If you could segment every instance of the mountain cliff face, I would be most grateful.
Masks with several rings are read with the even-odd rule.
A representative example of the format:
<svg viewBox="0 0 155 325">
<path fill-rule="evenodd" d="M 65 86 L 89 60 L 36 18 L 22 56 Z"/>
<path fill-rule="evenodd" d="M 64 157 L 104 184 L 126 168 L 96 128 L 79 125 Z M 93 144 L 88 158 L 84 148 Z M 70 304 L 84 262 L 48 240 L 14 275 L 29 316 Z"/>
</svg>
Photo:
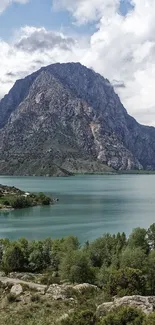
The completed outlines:
<svg viewBox="0 0 155 325">
<path fill-rule="evenodd" d="M 91 172 L 96 171 L 101 172 L 112 168 L 117 170 L 136 169 L 155 169 L 155 128 L 142 126 L 129 116 L 124 108 L 110 83 L 100 75 L 78 63 L 68 63 L 66 64 L 54 64 L 43 68 L 22 80 L 18 80 L 9 93 L 0 101 L 0 173 L 5 174 L 28 175 L 62 175 L 77 171 L 86 172 Z"/>
</svg>

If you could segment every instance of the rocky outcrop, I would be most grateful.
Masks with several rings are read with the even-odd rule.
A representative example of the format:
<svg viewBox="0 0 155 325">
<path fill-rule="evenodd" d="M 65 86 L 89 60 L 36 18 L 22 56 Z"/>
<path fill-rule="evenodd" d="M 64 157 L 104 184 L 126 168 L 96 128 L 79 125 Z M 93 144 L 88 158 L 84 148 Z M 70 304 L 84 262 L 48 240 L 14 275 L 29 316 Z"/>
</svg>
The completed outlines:
<svg viewBox="0 0 155 325">
<path fill-rule="evenodd" d="M 25 175 L 69 176 L 71 173 L 80 172 L 108 172 L 112 170 L 149 169 L 155 169 L 155 128 L 142 126 L 129 116 L 124 108 L 110 83 L 100 75 L 78 63 L 69 63 L 65 64 L 55 64 L 41 69 L 30 76 L 16 82 L 9 94 L 0 102 L 0 174 Z"/>
<path fill-rule="evenodd" d="M 78 285 L 64 284 L 59 285 L 57 284 L 47 285 L 43 285 L 39 283 L 21 280 L 21 274 L 19 274 L 19 278 L 13 278 L 4 276 L 4 275 L 0 276 L 0 284 L 4 286 L 5 287 L 11 287 L 11 288 L 10 292 L 16 295 L 17 296 L 21 294 L 26 290 L 27 291 L 31 291 L 31 290 L 38 293 L 42 295 L 46 295 L 46 297 L 50 297 L 54 300 L 74 300 L 74 298 L 70 295 L 75 295 L 80 293 L 82 294 L 91 292 L 97 292 L 98 288 L 94 285 L 93 285 L 86 283 Z"/>
<path fill-rule="evenodd" d="M 73 289 L 77 291 L 78 292 L 82 293 L 89 292 L 94 292 L 98 291 L 98 287 L 97 286 L 86 283 L 82 283 L 84 284 L 80 284 L 73 286 Z"/>
<path fill-rule="evenodd" d="M 155 296 L 146 296 L 148 297 L 136 295 L 134 296 L 127 296 L 120 298 L 115 298 L 113 302 L 110 302 L 104 303 L 97 308 L 97 316 L 100 317 L 105 315 L 110 311 L 121 306 L 125 306 L 136 307 L 140 309 L 145 313 L 147 314 L 153 312 L 155 309 Z"/>
</svg>

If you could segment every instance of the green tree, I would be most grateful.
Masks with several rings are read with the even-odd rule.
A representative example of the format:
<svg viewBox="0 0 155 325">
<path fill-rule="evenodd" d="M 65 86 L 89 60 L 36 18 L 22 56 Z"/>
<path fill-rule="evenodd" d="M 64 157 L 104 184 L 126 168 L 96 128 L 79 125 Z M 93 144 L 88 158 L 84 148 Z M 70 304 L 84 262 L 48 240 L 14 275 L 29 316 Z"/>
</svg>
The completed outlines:
<svg viewBox="0 0 155 325">
<path fill-rule="evenodd" d="M 30 207 L 32 206 L 32 200 L 30 198 L 22 196 L 17 196 L 19 197 L 14 198 L 11 202 L 12 207 L 15 209 L 20 209 Z"/>
<path fill-rule="evenodd" d="M 25 258 L 22 250 L 19 244 L 17 243 L 13 243 L 9 246 L 8 246 L 4 252 L 2 259 L 2 268 L 6 273 L 16 271 L 24 271 L 25 269 Z"/>
<path fill-rule="evenodd" d="M 36 248 L 30 253 L 29 260 L 29 268 L 31 272 L 34 272 L 43 270 L 44 265 L 43 256 L 41 250 L 38 249 L 40 248 Z"/>
<path fill-rule="evenodd" d="M 112 273 L 116 271 L 116 270 L 117 269 L 112 266 L 108 267 L 102 266 L 99 270 L 98 268 L 98 272 L 96 274 L 96 283 L 98 287 L 106 289 L 105 288 L 106 286 L 109 281 L 109 279 Z"/>
<path fill-rule="evenodd" d="M 132 248 L 138 248 L 138 247 L 144 250 L 145 253 L 148 253 L 149 251 L 149 245 L 147 239 L 147 230 L 143 228 L 135 228 L 132 232 L 130 236 L 129 237 L 128 242 L 128 246 Z"/>
<path fill-rule="evenodd" d="M 148 257 L 147 263 L 146 266 L 147 284 L 148 294 L 153 295 L 155 295 L 155 250 L 151 251 Z"/>
<path fill-rule="evenodd" d="M 86 282 L 93 283 L 95 278 L 94 271 L 95 270 L 91 267 L 90 262 L 86 253 L 82 251 L 72 251 L 65 255 L 62 259 L 60 265 L 60 274 L 62 279 L 68 280 L 73 283 L 81 283 Z"/>
<path fill-rule="evenodd" d="M 115 236 L 111 236 L 110 234 L 105 234 L 103 237 L 99 238 L 92 243 L 89 247 L 89 254 L 92 265 L 92 266 L 97 267 L 101 267 L 103 264 L 108 267 L 109 266 L 110 266 L 112 259 L 116 253 L 116 240 Z"/>
<path fill-rule="evenodd" d="M 2 262 L 3 254 L 6 248 L 6 247 L 10 245 L 10 241 L 7 239 L 0 239 L 0 265 Z"/>
<path fill-rule="evenodd" d="M 42 200 L 42 204 L 45 205 L 50 205 L 51 201 L 52 200 L 48 197 L 46 197 Z"/>
<path fill-rule="evenodd" d="M 52 253 L 51 255 L 51 253 L 53 240 L 52 242 L 51 238 L 48 238 L 43 241 L 42 242 L 42 251 L 44 262 L 45 267 L 51 266 Z"/>
<path fill-rule="evenodd" d="M 148 242 L 151 248 L 151 249 L 155 249 L 155 223 L 153 224 L 149 227 L 149 228 L 147 232 L 148 238 Z"/>
<path fill-rule="evenodd" d="M 41 192 L 42 193 L 39 193 L 37 198 L 39 202 L 43 205 L 50 205 L 51 201 L 51 198 L 46 196 L 45 194 Z"/>
<path fill-rule="evenodd" d="M 135 248 L 131 248 L 130 246 L 123 251 L 122 252 L 120 259 L 120 264 L 121 268 L 130 267 L 135 269 L 139 269 L 142 270 L 146 262 L 146 259 L 147 257 L 143 249 L 139 247 Z"/>
<path fill-rule="evenodd" d="M 61 245 L 61 250 L 65 252 L 67 251 L 78 250 L 80 248 L 80 244 L 78 238 L 73 236 L 69 236 L 65 238 L 64 239 Z"/>
<path fill-rule="evenodd" d="M 108 283 L 105 287 L 105 292 L 111 296 L 116 296 L 114 295 L 122 296 L 129 295 L 144 294 L 146 289 L 146 281 L 144 276 L 143 275 L 142 271 L 130 268 L 123 268 L 125 269 L 113 270 L 112 270 L 111 274 L 110 274 Z"/>
</svg>

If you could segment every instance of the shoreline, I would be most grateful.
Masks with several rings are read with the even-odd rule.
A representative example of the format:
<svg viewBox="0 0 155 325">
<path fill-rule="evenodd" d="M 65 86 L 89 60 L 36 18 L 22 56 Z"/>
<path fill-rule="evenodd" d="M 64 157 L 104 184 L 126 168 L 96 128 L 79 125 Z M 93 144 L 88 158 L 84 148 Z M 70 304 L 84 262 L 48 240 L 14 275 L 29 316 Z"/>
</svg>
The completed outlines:
<svg viewBox="0 0 155 325">
<path fill-rule="evenodd" d="M 71 177 L 82 176 L 88 175 L 92 176 L 99 175 L 103 176 L 106 175 L 155 175 L 155 170 L 120 170 L 122 171 L 117 171 L 93 172 L 74 172 L 72 175 L 68 176 L 67 179 Z M 23 178 L 21 177 L 28 178 L 26 177 L 41 178 L 66 178 L 67 177 L 66 176 L 58 176 L 60 177 L 53 175 L 54 176 L 40 175 L 19 175 L 21 176 L 15 175 L 0 175 L 1 178 L 10 177 L 14 178 L 19 177 Z"/>
</svg>

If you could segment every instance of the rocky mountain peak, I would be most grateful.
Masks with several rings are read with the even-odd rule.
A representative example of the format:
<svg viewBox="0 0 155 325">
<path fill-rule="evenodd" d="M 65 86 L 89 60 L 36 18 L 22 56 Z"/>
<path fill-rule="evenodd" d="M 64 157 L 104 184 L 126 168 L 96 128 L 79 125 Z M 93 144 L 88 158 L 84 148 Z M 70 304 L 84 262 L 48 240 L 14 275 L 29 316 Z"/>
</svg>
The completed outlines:
<svg viewBox="0 0 155 325">
<path fill-rule="evenodd" d="M 133 118 L 128 115 L 118 96 L 107 79 L 78 63 L 72 63 L 62 64 L 58 63 L 43 68 L 22 80 L 18 80 L 8 94 L 0 101 L 0 146 L 1 150 L 0 159 L 0 172 L 12 174 L 43 175 L 51 175 L 64 172 L 88 172 L 110 170 L 112 168 L 117 170 L 126 169 L 155 169 L 155 145 L 154 143 L 155 129 L 142 126 L 136 122 Z"/>
</svg>

